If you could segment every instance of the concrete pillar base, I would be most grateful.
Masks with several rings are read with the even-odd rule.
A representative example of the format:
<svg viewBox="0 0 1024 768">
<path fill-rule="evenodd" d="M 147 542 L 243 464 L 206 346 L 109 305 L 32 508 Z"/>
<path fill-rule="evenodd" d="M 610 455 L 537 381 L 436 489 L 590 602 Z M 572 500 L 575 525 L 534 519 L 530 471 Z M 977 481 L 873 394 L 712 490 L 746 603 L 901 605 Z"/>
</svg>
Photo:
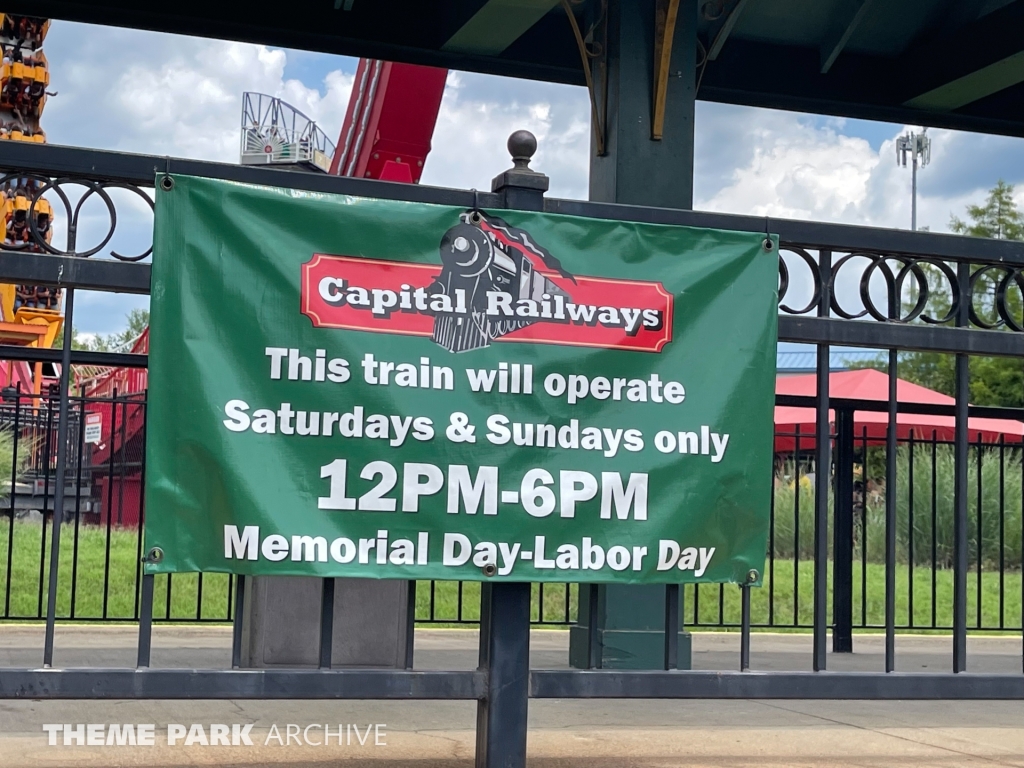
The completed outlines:
<svg viewBox="0 0 1024 768">
<path fill-rule="evenodd" d="M 264 576 L 246 578 L 246 596 L 243 613 L 241 666 L 247 668 L 303 667 L 316 668 L 319 662 L 320 610 L 322 595 L 321 579 L 305 577 Z M 405 667 L 408 587 L 408 581 L 341 578 L 335 580 L 332 664 L 335 668 L 400 668 Z"/>
<path fill-rule="evenodd" d="M 577 625 L 571 628 L 570 641 L 570 665 L 577 668 L 586 668 L 588 647 L 587 629 L 590 624 L 590 594 L 593 589 L 597 594 L 597 614 L 595 618 L 601 655 L 601 667 L 609 669 L 664 669 L 664 640 L 666 587 L 662 585 L 581 584 L 579 588 L 579 616 Z M 677 669 L 691 669 L 691 636 L 680 628 Z M 685 615 L 683 610 L 682 589 L 680 595 L 679 616 Z"/>
<path fill-rule="evenodd" d="M 601 669 L 639 670 L 657 668 L 656 661 L 664 658 L 664 631 L 644 630 L 605 630 L 598 628 L 598 643 L 602 653 Z M 569 662 L 572 667 L 579 669 L 587 669 L 588 627 L 575 625 L 570 628 L 570 645 Z M 678 669 L 691 669 L 691 633 L 679 631 Z"/>
</svg>

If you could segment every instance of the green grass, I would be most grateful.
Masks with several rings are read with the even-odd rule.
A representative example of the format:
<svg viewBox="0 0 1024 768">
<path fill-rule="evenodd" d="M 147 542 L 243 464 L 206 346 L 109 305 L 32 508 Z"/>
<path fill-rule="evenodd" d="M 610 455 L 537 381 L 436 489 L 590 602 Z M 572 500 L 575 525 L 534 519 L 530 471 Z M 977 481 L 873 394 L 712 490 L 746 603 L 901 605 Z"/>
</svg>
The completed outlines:
<svg viewBox="0 0 1024 768">
<path fill-rule="evenodd" d="M 801 562 L 797 570 L 791 560 L 776 560 L 773 591 L 768 580 L 762 588 L 751 590 L 751 615 L 753 624 L 774 624 L 784 629 L 795 623 L 808 626 L 812 623 L 813 563 Z M 727 624 L 739 624 L 741 616 L 740 589 L 733 585 L 700 585 L 697 597 L 697 616 L 699 625 L 718 625 L 721 618 Z M 862 608 L 862 571 L 860 563 L 854 563 L 854 623 L 859 625 L 863 614 L 868 625 L 885 625 L 885 567 L 869 563 L 866 570 L 868 600 Z M 914 627 L 932 626 L 931 569 L 918 567 L 913 570 L 913 601 Z M 982 571 L 981 627 L 1000 627 L 999 573 Z M 1004 574 L 1003 595 L 1003 626 L 1012 628 L 1021 626 L 1021 572 L 1013 571 Z M 940 570 L 936 573 L 935 619 L 937 626 L 950 626 L 952 622 L 952 571 Z M 434 591 L 434 615 L 437 620 L 456 620 L 458 608 L 458 589 L 455 583 L 438 582 Z M 897 567 L 896 588 L 896 626 L 908 626 L 910 611 L 910 577 L 906 564 Z M 558 622 L 565 613 L 566 585 L 548 584 L 544 586 L 544 620 Z M 479 615 L 479 583 L 466 583 L 463 587 L 463 619 L 477 619 Z M 973 572 L 968 575 L 968 625 L 973 628 L 977 623 L 977 575 Z M 430 586 L 424 581 L 417 588 L 417 615 L 422 618 L 430 616 Z M 684 587 L 684 622 L 694 626 L 694 585 Z M 578 605 L 576 587 L 569 587 L 570 618 L 575 619 Z M 539 620 L 539 585 L 534 584 L 532 618 Z M 769 599 L 774 590 L 774 617 L 769 615 Z M 799 584 L 793 579 L 798 569 Z M 829 608 L 831 612 L 831 595 L 829 591 Z"/>
<path fill-rule="evenodd" d="M 792 626 L 795 618 L 798 624 L 809 626 L 813 619 L 813 562 L 802 561 L 796 569 L 792 560 L 776 560 L 774 571 L 774 624 Z M 868 562 L 865 572 L 858 561 L 853 566 L 853 601 L 855 626 L 865 619 L 867 625 L 885 626 L 885 566 Z M 731 585 L 701 585 L 699 589 L 697 610 L 700 624 L 718 624 L 720 615 L 719 595 L 722 599 L 721 613 L 726 623 L 739 623 L 741 609 L 739 588 Z M 930 568 L 916 566 L 913 570 L 913 625 L 919 627 L 932 625 L 932 572 Z M 982 571 L 981 627 L 1000 627 L 1000 587 L 998 571 Z M 1020 627 L 1022 588 L 1021 573 L 1017 570 L 1004 573 L 1002 616 L 1004 627 Z M 952 622 L 953 575 L 951 570 L 937 570 L 934 599 L 935 619 L 938 626 L 950 626 Z M 911 597 L 910 570 L 906 564 L 898 564 L 896 572 L 896 625 L 905 627 L 909 625 Z M 765 585 L 751 592 L 751 619 L 754 624 L 770 624 L 769 601 L 772 590 L 767 573 Z M 968 576 L 968 627 L 977 625 L 977 573 L 972 571 Z M 685 588 L 685 622 L 693 624 L 693 586 Z M 831 612 L 831 571 L 829 577 L 828 604 Z M 862 604 L 862 596 L 866 592 L 867 602 Z M 866 581 L 866 591 L 861 585 Z"/>
<path fill-rule="evenodd" d="M 109 578 L 104 591 L 104 566 L 108 545 L 107 529 L 83 525 L 78 532 L 75 618 L 107 618 L 113 620 L 134 617 L 138 555 L 136 531 L 113 529 L 109 533 Z M 49 557 L 45 558 L 42 579 L 39 572 L 44 528 L 39 523 L 14 522 L 11 578 L 8 583 L 6 567 L 11 530 L 8 521 L 0 519 L 0 600 L 9 599 L 8 618 L 35 618 L 45 607 Z M 171 598 L 168 612 L 167 576 L 156 577 L 153 617 L 178 621 L 225 620 L 228 615 L 228 576 L 220 574 L 202 575 L 202 610 L 197 612 L 198 574 L 178 574 L 171 578 Z M 803 560 L 797 569 L 791 559 L 776 559 L 774 574 L 775 625 L 785 628 L 794 624 L 810 625 L 812 617 L 813 563 Z M 699 625 L 718 625 L 720 614 L 725 623 L 737 625 L 740 619 L 740 590 L 735 586 L 702 585 L 697 598 Z M 430 617 L 432 601 L 434 621 L 457 622 L 460 586 L 455 582 L 435 582 L 432 595 L 430 582 L 420 582 L 416 590 L 417 615 L 422 621 Z M 66 526 L 62 532 L 57 611 L 58 617 L 70 617 L 72 568 L 75 552 L 73 526 Z M 869 563 L 866 568 L 867 596 L 864 615 L 869 625 L 883 625 L 885 570 L 882 564 Z M 932 624 L 931 569 L 923 567 L 913 568 L 913 610 L 916 627 Z M 983 627 L 1000 626 L 999 572 L 983 570 L 981 607 Z M 1022 582 L 1019 569 L 1004 573 L 1003 624 L 1009 627 L 1020 627 Z M 952 624 L 952 571 L 940 569 L 936 575 L 935 617 L 940 626 Z M 549 584 L 544 585 L 544 621 L 561 622 L 565 615 L 567 585 Z M 896 592 L 896 625 L 908 625 L 910 586 L 908 566 L 897 565 Z M 769 625 L 770 584 L 767 573 L 765 587 L 752 590 L 752 622 Z M 463 620 L 474 621 L 479 618 L 480 583 L 462 584 Z M 977 575 L 973 570 L 968 576 L 968 626 L 977 624 Z M 854 623 L 861 623 L 862 563 L 854 562 Z M 684 622 L 694 625 L 694 586 L 684 588 L 685 607 Z M 577 592 L 573 585 L 569 589 L 569 617 L 576 619 Z M 539 619 L 541 585 L 534 584 L 533 620 Z M 44 544 L 49 551 L 51 529 L 47 525 Z"/>
<path fill-rule="evenodd" d="M 73 526 L 67 525 L 62 529 L 58 576 L 57 613 L 58 617 L 70 617 L 73 566 L 77 583 L 74 599 L 74 617 L 121 619 L 135 617 L 139 557 L 137 531 L 112 528 L 109 534 L 109 568 L 106 590 L 104 586 L 104 563 L 107 559 L 108 537 L 106 528 L 82 525 L 78 532 L 77 557 L 75 550 L 75 534 Z M 41 576 L 40 562 L 43 549 L 44 527 L 38 523 L 16 521 L 13 530 L 13 552 L 9 582 L 6 570 L 11 537 L 9 520 L 2 520 L 0 526 L 0 598 L 10 603 L 6 615 L 11 618 L 34 617 L 45 612 L 49 569 L 51 526 L 45 526 L 45 557 Z M 167 576 L 156 577 L 154 592 L 154 619 L 197 620 L 198 574 L 177 574 L 171 580 L 170 614 L 168 614 L 167 591 Z M 221 574 L 203 574 L 202 619 L 227 618 L 227 592 L 228 576 Z"/>
</svg>

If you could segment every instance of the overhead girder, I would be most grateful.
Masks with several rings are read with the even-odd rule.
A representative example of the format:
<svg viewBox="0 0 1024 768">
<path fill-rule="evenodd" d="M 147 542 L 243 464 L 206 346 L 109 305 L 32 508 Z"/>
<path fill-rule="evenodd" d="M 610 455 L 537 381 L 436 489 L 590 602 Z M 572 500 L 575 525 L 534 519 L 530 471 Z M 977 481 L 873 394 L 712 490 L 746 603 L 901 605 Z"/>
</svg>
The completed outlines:
<svg viewBox="0 0 1024 768">
<path fill-rule="evenodd" d="M 915 109 L 945 112 L 959 109 L 1024 81 L 1024 0 L 1015 0 L 1000 8 L 946 33 L 913 45 L 902 55 L 896 68 L 904 76 L 905 88 L 902 104 Z"/>
<path fill-rule="evenodd" d="M 1019 97 L 1024 78 L 1019 0 L 979 18 L 978 13 L 994 4 L 981 0 L 932 0 L 909 3 L 881 3 L 876 0 L 820 0 L 809 15 L 807 0 L 719 0 L 725 13 L 708 24 L 699 17 L 696 23 L 708 55 L 700 73 L 699 97 L 706 100 L 1024 136 Z M 6 10 L 56 18 L 236 40 L 393 61 L 582 85 L 586 82 L 572 25 L 556 0 L 453 0 L 440 4 L 410 0 L 295 0 L 283 16 L 277 2 L 250 0 L 242 14 L 237 3 L 224 0 L 183 0 L 171 5 L 118 0 L 8 0 Z M 585 35 L 603 0 L 586 0 L 572 5 Z M 610 6 L 631 6 L 630 13 L 653 13 L 658 0 L 607 0 Z M 651 89 L 658 72 L 647 52 L 647 71 L 637 88 Z M 874 41 L 881 24 L 898 26 L 881 46 Z M 898 50 L 913 36 L 920 40 L 901 55 Z M 680 14 L 679 29 L 689 28 L 689 21 Z"/>
<path fill-rule="evenodd" d="M 487 55 L 499 55 L 542 19 L 547 13 L 560 4 L 560 0 L 488 0 L 442 45 L 442 50 Z"/>
<path fill-rule="evenodd" d="M 716 60 L 748 4 L 750 0 L 737 0 L 733 6 L 718 25 L 712 28 L 712 32 L 709 36 L 709 44 L 707 52 L 707 60 L 712 61 Z"/>
<path fill-rule="evenodd" d="M 238 3 L 213 0 L 181 0 L 173 4 L 140 3 L 135 0 L 101 0 L 95 3 L 78 0 L 10 0 L 4 9 L 57 19 L 239 41 L 290 48 L 583 85 L 571 30 L 563 12 L 539 14 L 538 3 L 548 2 L 549 11 L 556 8 L 559 0 L 452 0 L 440 3 L 428 3 L 415 0 L 295 0 L 282 15 L 280 3 L 269 0 L 250 0 L 243 10 Z M 507 42 L 499 55 L 457 46 L 460 31 L 483 11 L 485 19 L 497 9 L 484 11 L 494 1 L 513 7 L 507 12 L 523 18 L 511 25 L 519 29 L 517 36 L 504 32 Z M 455 42 L 447 49 L 445 45 L 455 37 Z M 523 55 L 524 45 L 530 55 Z"/>
<path fill-rule="evenodd" d="M 821 73 L 826 75 L 846 46 L 856 30 L 878 0 L 842 0 L 838 11 L 821 45 Z"/>
</svg>

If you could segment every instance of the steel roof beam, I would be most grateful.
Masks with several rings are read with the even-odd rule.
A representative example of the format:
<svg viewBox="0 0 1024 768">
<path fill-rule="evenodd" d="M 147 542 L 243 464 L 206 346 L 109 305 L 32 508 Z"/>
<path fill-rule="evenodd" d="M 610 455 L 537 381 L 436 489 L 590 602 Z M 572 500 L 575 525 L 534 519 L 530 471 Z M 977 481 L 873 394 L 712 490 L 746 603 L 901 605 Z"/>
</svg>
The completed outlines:
<svg viewBox="0 0 1024 768">
<path fill-rule="evenodd" d="M 708 60 L 712 61 L 716 60 L 738 21 L 741 15 L 748 4 L 749 0 L 739 0 L 730 12 L 712 39 L 707 55 Z"/>
<path fill-rule="evenodd" d="M 840 12 L 835 18 L 821 46 L 821 74 L 827 74 L 843 50 L 862 21 L 874 5 L 877 0 L 845 0 L 840 6 Z"/>
<path fill-rule="evenodd" d="M 911 47 L 901 58 L 894 71 L 910 73 L 911 83 L 907 89 L 903 105 L 910 108 L 944 112 L 959 109 L 1024 81 L 1024 0 L 1016 0 L 959 28 L 956 32 L 931 39 Z"/>
<path fill-rule="evenodd" d="M 442 51 L 449 51 L 482 55 L 496 55 L 501 53 L 524 34 L 549 12 L 559 4 L 561 0 L 488 0 L 442 47 Z"/>
<path fill-rule="evenodd" d="M 939 0 L 899 4 L 912 29 L 926 28 L 920 39 L 941 42 L 929 58 L 899 57 L 851 50 L 849 39 L 842 48 L 840 66 L 832 65 L 827 77 L 822 77 L 821 41 L 797 45 L 775 29 L 751 28 L 751 38 L 742 38 L 758 6 L 731 0 L 732 12 L 716 24 L 732 24 L 711 32 L 709 65 L 702 73 L 700 96 L 703 100 L 1017 136 L 1024 135 L 1019 106 L 1013 99 L 1024 62 L 1010 58 L 1023 50 L 1004 43 L 1006 37 L 1020 36 L 1021 23 L 992 23 L 1020 4 L 1016 2 L 977 20 L 979 8 L 992 6 L 991 0 Z M 489 3 L 485 0 L 453 0 L 444 4 L 401 0 L 356 1 L 350 11 L 335 10 L 333 0 L 298 0 L 284 17 L 270 0 L 250 0 L 250 14 L 239 16 L 235 5 L 222 0 L 184 0 L 170 5 L 117 0 L 7 0 L 7 11 L 51 18 L 237 40 L 293 48 L 580 85 L 585 84 L 577 47 L 564 17 L 551 0 L 521 0 L 525 2 L 551 2 L 551 9 L 497 55 L 441 49 Z M 775 0 L 759 10 L 772 16 L 796 11 L 806 0 Z M 982 37 L 967 49 L 961 44 L 978 25 L 994 28 L 992 40 Z M 910 49 L 920 55 L 929 45 L 913 45 Z M 957 104 L 970 104 L 969 109 L 950 109 Z M 1008 47 L 1010 52 L 995 56 L 993 52 Z M 823 13 L 834 16 L 833 3 Z M 506 41 L 491 42 L 492 47 L 506 45 Z M 511 40 L 515 30 L 501 33 Z M 998 94 L 978 102 L 988 93 Z"/>
<path fill-rule="evenodd" d="M 942 112 L 912 107 L 902 104 L 909 96 L 904 81 L 914 73 L 898 78 L 893 73 L 901 70 L 894 60 L 846 50 L 840 67 L 834 67 L 827 77 L 820 75 L 820 51 L 816 48 L 784 47 L 749 39 L 733 39 L 717 61 L 707 67 L 700 90 L 700 99 L 708 101 L 900 123 L 1013 136 L 1024 136 L 1024 120 L 1010 114 L 1005 108 Z"/>
<path fill-rule="evenodd" d="M 577 85 L 585 84 L 572 36 L 567 32 L 563 50 L 541 45 L 539 55 L 503 57 L 441 47 L 468 21 L 458 17 L 464 3 L 414 3 L 409 0 L 355 4 L 347 14 L 328 1 L 301 0 L 282 17 L 278 6 L 265 0 L 252 0 L 250 17 L 241 18 L 232 3 L 189 0 L 170 5 L 134 2 L 130 0 L 107 0 L 85 3 L 72 0 L 8 0 L 6 11 L 67 21 L 244 42 L 341 55 L 377 59 Z M 410 19 L 409 8 L 426 8 Z M 523 31 L 537 32 L 535 22 Z M 387 17 L 384 21 L 366 16 Z M 520 34 L 511 42 L 519 42 Z"/>
</svg>

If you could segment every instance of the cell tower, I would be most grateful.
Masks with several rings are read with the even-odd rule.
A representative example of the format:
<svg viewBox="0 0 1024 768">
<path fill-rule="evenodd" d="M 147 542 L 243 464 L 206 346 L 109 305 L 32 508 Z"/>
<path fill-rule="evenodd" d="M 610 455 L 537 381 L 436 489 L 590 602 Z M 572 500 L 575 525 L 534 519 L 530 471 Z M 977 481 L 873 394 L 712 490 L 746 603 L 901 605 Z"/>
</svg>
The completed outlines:
<svg viewBox="0 0 1024 768">
<path fill-rule="evenodd" d="M 50 75 L 47 60 L 41 48 L 50 24 L 49 19 L 12 14 L 0 13 L 0 140 L 45 143 L 46 137 L 40 125 L 40 118 L 46 103 Z M 43 286 L 0 284 L 0 342 L 33 347 L 51 347 L 63 325 L 62 291 L 57 288 Z M 0 207 L 3 211 L 3 249 L 39 252 L 46 250 L 38 243 L 37 237 L 48 243 L 51 239 L 53 214 L 49 201 L 39 196 L 40 181 L 34 178 L 0 173 Z M 39 395 L 44 377 L 42 363 L 36 363 L 31 377 L 10 360 L 0 370 L 4 377 L 3 386 L 24 385 Z"/>
<path fill-rule="evenodd" d="M 927 128 L 923 128 L 920 134 L 910 132 L 898 138 L 896 143 L 897 163 L 903 167 L 907 166 L 908 154 L 911 158 L 912 172 L 912 199 L 911 224 L 912 231 L 917 231 L 917 178 L 918 168 L 925 168 L 930 162 L 931 139 L 927 137 Z"/>
</svg>

